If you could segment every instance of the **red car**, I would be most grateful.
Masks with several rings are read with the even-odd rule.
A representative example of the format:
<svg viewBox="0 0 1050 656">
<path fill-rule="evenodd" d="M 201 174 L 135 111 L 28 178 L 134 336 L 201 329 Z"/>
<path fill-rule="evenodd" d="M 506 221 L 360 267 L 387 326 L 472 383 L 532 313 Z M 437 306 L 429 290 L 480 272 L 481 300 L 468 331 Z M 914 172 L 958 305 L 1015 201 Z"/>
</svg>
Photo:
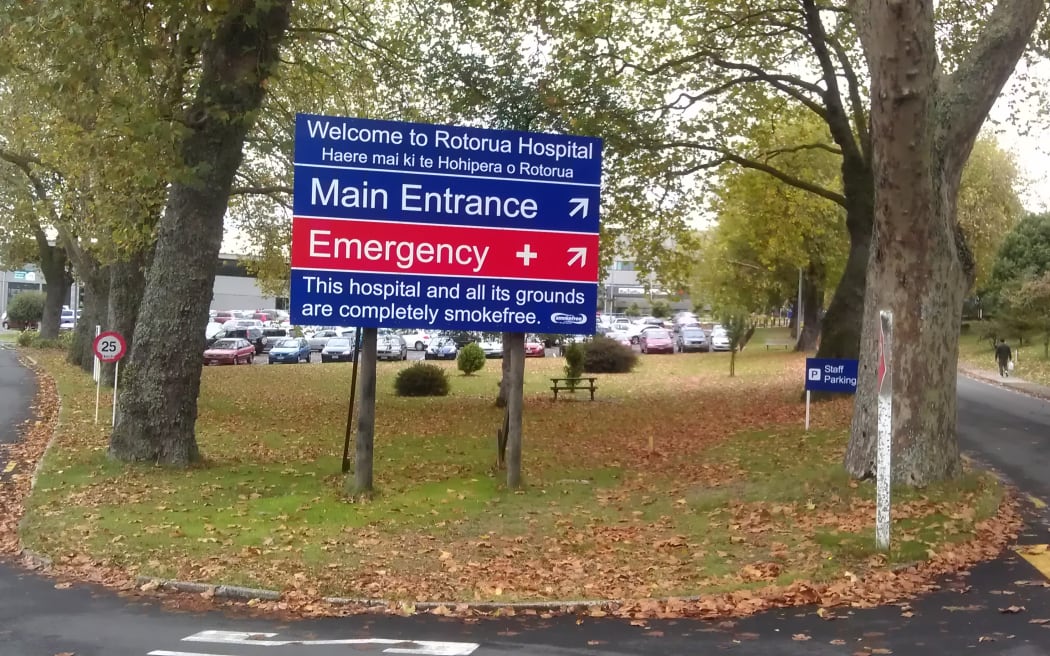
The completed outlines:
<svg viewBox="0 0 1050 656">
<path fill-rule="evenodd" d="M 674 353 L 674 341 L 666 329 L 651 329 L 642 332 L 639 343 L 643 354 L 654 353 Z"/>
<path fill-rule="evenodd" d="M 236 338 L 226 338 L 215 341 L 204 353 L 204 365 L 241 364 L 252 364 L 256 350 L 254 345 L 244 339 Z"/>
<path fill-rule="evenodd" d="M 534 336 L 527 336 L 525 343 L 525 357 L 545 357 L 545 348 L 543 342 Z"/>
</svg>

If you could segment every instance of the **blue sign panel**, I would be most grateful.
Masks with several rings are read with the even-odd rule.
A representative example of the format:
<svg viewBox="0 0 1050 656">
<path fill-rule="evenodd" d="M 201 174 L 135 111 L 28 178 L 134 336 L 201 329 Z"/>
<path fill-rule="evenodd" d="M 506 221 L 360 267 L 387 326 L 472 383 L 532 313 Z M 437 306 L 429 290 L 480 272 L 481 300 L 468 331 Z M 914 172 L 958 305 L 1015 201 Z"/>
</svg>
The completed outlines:
<svg viewBox="0 0 1050 656">
<path fill-rule="evenodd" d="M 597 307 L 598 241 L 602 142 L 595 138 L 300 114 L 297 118 L 293 207 L 291 320 L 303 324 L 585 334 L 593 332 Z"/>
<path fill-rule="evenodd" d="M 830 392 L 854 394 L 857 388 L 858 370 L 858 361 L 851 359 L 807 358 L 806 363 L 806 371 L 805 390 L 809 391 Z"/>
</svg>

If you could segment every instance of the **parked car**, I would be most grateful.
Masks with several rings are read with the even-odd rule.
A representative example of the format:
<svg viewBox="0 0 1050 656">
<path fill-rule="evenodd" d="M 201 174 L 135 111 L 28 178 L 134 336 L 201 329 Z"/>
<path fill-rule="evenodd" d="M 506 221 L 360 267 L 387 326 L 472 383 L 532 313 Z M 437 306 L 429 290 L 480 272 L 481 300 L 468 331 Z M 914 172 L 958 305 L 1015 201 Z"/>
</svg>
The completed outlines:
<svg viewBox="0 0 1050 656">
<path fill-rule="evenodd" d="M 7 312 L 3 312 L 0 316 L 0 326 L 5 330 L 9 329 L 9 324 Z"/>
<path fill-rule="evenodd" d="M 677 350 L 681 352 L 702 351 L 706 352 L 710 350 L 710 345 L 706 333 L 698 326 L 682 326 L 677 334 L 676 342 Z"/>
<path fill-rule="evenodd" d="M 219 310 L 221 311 L 216 311 L 212 318 L 213 321 L 222 324 L 230 320 L 237 318 L 232 311 L 226 310 Z"/>
<path fill-rule="evenodd" d="M 486 358 L 503 358 L 503 344 L 501 339 L 497 338 L 483 340 L 478 343 L 484 353 Z"/>
<path fill-rule="evenodd" d="M 730 342 L 726 332 L 718 327 L 716 327 L 711 331 L 710 340 L 710 350 L 715 351 L 731 351 Z"/>
<path fill-rule="evenodd" d="M 535 335 L 527 335 L 524 346 L 525 352 L 525 357 L 545 357 L 546 354 L 543 342 Z"/>
<path fill-rule="evenodd" d="M 304 338 L 287 338 L 279 341 L 270 349 L 268 360 L 269 364 L 287 363 L 298 363 L 304 361 L 308 363 L 311 361 L 312 351 L 309 342 Z"/>
<path fill-rule="evenodd" d="M 666 329 L 660 328 L 647 330 L 641 333 L 640 343 L 641 352 L 645 354 L 654 353 L 669 353 L 673 354 L 675 350 L 674 343 L 670 333 Z"/>
<path fill-rule="evenodd" d="M 407 360 L 407 345 L 405 339 L 400 335 L 388 329 L 380 329 L 377 339 L 377 360 Z"/>
<path fill-rule="evenodd" d="M 458 354 L 458 348 L 455 342 L 449 337 L 440 337 L 432 341 L 425 353 L 424 358 L 427 360 L 455 360 Z"/>
<path fill-rule="evenodd" d="M 410 349 L 420 351 L 424 351 L 429 345 L 433 337 L 432 333 L 424 331 L 406 331 L 401 334 Z"/>
<path fill-rule="evenodd" d="M 223 324 L 227 327 L 246 328 L 258 328 L 261 330 L 264 326 L 263 322 L 256 319 L 250 319 L 239 318 L 235 319 L 232 319 Z"/>
<path fill-rule="evenodd" d="M 265 338 L 261 328 L 256 327 L 242 328 L 228 327 L 224 324 L 222 329 L 214 333 L 208 340 L 209 346 L 216 341 L 221 339 L 236 338 L 245 339 L 255 346 L 256 354 L 262 354 L 265 346 Z"/>
<path fill-rule="evenodd" d="M 274 327 L 270 326 L 262 329 L 265 340 L 263 352 L 268 352 L 275 344 L 283 339 L 294 337 L 292 331 L 287 328 Z"/>
<path fill-rule="evenodd" d="M 204 365 L 219 365 L 228 364 L 232 365 L 245 364 L 252 364 L 255 353 L 255 346 L 243 338 L 225 338 L 216 340 L 203 352 Z"/>
<path fill-rule="evenodd" d="M 352 361 L 354 349 L 354 342 L 351 338 L 345 337 L 332 337 L 327 342 L 325 346 L 321 351 L 321 359 L 322 363 L 331 362 Z"/>
<path fill-rule="evenodd" d="M 356 336 L 353 328 L 339 328 L 337 329 L 323 329 L 306 336 L 312 350 L 321 352 L 329 339 L 333 337 L 346 337 L 352 339 Z"/>
</svg>

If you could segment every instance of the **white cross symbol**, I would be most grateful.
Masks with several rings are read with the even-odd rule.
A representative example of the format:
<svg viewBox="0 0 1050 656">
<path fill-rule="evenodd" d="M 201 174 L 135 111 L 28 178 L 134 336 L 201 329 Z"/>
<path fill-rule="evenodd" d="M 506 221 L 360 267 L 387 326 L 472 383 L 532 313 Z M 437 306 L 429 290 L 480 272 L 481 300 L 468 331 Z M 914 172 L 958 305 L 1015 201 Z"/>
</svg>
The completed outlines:
<svg viewBox="0 0 1050 656">
<path fill-rule="evenodd" d="M 534 252 L 531 252 L 529 244 L 525 244 L 522 250 L 516 253 L 516 257 L 521 258 L 523 261 L 524 266 L 530 266 L 531 260 L 538 257 L 538 254 Z"/>
</svg>

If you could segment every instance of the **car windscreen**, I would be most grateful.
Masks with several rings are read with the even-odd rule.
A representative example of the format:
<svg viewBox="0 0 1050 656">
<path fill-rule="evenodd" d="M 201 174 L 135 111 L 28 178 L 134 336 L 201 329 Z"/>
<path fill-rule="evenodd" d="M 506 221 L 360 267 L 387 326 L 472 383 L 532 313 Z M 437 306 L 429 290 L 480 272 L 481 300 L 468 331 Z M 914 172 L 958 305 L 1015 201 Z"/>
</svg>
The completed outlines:
<svg viewBox="0 0 1050 656">
<path fill-rule="evenodd" d="M 213 349 L 232 350 L 238 348 L 237 344 L 238 340 L 234 339 L 220 339 L 215 342 L 211 347 Z"/>
<path fill-rule="evenodd" d="M 347 338 L 331 338 L 327 343 L 327 348 L 346 348 L 350 346 L 350 340 Z"/>
<path fill-rule="evenodd" d="M 684 337 L 704 337 L 705 333 L 700 329 L 683 329 L 681 332 Z"/>
<path fill-rule="evenodd" d="M 277 343 L 277 348 L 298 348 L 300 345 L 298 340 L 292 339 L 284 339 Z"/>
<path fill-rule="evenodd" d="M 670 335 L 664 330 L 648 330 L 643 333 L 647 339 L 670 339 Z"/>
</svg>

